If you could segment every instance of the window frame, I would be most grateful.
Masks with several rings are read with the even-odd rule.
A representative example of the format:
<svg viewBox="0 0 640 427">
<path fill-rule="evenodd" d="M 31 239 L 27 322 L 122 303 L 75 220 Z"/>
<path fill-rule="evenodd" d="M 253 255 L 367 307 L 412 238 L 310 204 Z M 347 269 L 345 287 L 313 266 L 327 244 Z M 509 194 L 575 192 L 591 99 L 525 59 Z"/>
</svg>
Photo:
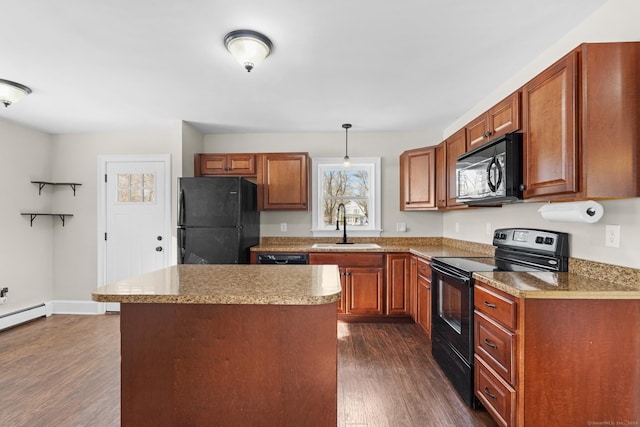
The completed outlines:
<svg viewBox="0 0 640 427">
<path fill-rule="evenodd" d="M 338 237 L 343 235 L 342 226 L 340 230 L 323 228 L 323 199 L 322 176 L 327 168 L 335 170 L 359 170 L 366 169 L 369 173 L 369 205 L 373 208 L 369 212 L 369 226 L 364 229 L 356 229 L 347 227 L 347 236 L 358 237 L 379 237 L 382 231 L 381 226 L 381 157 L 352 157 L 350 167 L 344 167 L 342 158 L 313 158 L 312 192 L 314 196 L 312 206 L 312 227 L 311 231 L 314 237 Z"/>
</svg>

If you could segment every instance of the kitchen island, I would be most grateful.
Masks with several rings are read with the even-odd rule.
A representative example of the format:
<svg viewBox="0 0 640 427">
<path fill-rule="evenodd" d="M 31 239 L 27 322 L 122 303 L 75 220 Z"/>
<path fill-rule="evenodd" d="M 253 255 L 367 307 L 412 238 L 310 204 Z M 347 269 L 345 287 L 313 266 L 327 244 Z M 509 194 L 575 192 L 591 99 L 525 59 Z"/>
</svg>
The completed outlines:
<svg viewBox="0 0 640 427">
<path fill-rule="evenodd" d="M 121 302 L 120 326 L 121 332 L 121 422 L 123 426 L 224 425 L 280 426 L 285 425 L 327 426 L 337 424 L 337 352 L 336 303 L 340 297 L 340 281 L 337 266 L 219 265 L 179 265 L 114 283 L 98 289 L 91 295 L 96 302 Z"/>
</svg>

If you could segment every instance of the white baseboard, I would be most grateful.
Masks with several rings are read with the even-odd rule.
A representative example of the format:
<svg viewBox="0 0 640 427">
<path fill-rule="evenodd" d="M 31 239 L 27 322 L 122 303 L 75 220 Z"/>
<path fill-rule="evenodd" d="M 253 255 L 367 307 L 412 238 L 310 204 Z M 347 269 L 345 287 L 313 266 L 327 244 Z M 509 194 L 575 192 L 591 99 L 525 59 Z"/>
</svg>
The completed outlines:
<svg viewBox="0 0 640 427">
<path fill-rule="evenodd" d="M 0 317 L 0 331 L 6 329 L 10 328 L 35 319 L 41 317 L 50 316 L 51 304 L 44 303 L 42 304 L 30 307 L 11 313 L 9 313 Z"/>
<path fill-rule="evenodd" d="M 106 304 L 92 301 L 70 300 L 56 300 L 46 302 L 42 304 L 27 308 L 11 313 L 6 314 L 0 317 L 0 331 L 13 327 L 40 317 L 48 317 L 54 314 L 65 314 L 92 315 L 105 314 L 106 310 Z"/>
<path fill-rule="evenodd" d="M 52 311 L 53 314 L 69 314 L 90 315 L 105 314 L 105 303 L 101 303 L 93 301 L 73 300 L 55 300 L 51 302 L 53 308 Z"/>
</svg>

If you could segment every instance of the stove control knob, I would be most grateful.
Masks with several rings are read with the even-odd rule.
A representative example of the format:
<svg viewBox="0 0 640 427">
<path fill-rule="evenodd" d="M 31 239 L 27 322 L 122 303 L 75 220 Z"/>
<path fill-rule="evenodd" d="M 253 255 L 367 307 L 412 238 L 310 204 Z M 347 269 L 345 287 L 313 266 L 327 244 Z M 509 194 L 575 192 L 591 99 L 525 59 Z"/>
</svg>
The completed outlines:
<svg viewBox="0 0 640 427">
<path fill-rule="evenodd" d="M 542 244 L 544 240 L 543 237 L 539 236 L 537 236 L 535 240 L 535 243 L 540 244 Z"/>
<path fill-rule="evenodd" d="M 500 233 L 500 239 L 505 240 L 507 237 L 508 236 L 504 233 Z"/>
<path fill-rule="evenodd" d="M 553 244 L 554 240 L 554 239 L 550 237 L 547 237 L 544 239 L 544 243 L 548 245 L 549 245 Z"/>
</svg>

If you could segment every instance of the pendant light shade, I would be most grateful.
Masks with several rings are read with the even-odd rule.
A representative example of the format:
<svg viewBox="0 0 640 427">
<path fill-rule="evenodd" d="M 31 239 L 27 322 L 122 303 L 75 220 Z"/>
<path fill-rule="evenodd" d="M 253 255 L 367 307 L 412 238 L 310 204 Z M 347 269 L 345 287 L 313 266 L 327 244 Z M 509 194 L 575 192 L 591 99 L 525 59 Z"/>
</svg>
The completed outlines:
<svg viewBox="0 0 640 427">
<path fill-rule="evenodd" d="M 351 166 L 351 162 L 348 153 L 348 130 L 353 126 L 350 124 L 346 123 L 341 126 L 345 129 L 345 155 L 343 161 L 343 167 L 347 167 Z"/>
<path fill-rule="evenodd" d="M 265 59 L 270 54 L 273 47 L 272 42 L 264 35 L 255 31 L 249 30 L 236 30 L 227 34 L 224 39 L 225 46 L 235 59 L 249 72 L 257 65 Z"/>
<path fill-rule="evenodd" d="M 13 82 L 8 80 L 0 79 L 0 102 L 2 103 L 7 107 L 12 104 L 17 102 L 32 92 L 30 88 L 21 84 Z"/>
</svg>

